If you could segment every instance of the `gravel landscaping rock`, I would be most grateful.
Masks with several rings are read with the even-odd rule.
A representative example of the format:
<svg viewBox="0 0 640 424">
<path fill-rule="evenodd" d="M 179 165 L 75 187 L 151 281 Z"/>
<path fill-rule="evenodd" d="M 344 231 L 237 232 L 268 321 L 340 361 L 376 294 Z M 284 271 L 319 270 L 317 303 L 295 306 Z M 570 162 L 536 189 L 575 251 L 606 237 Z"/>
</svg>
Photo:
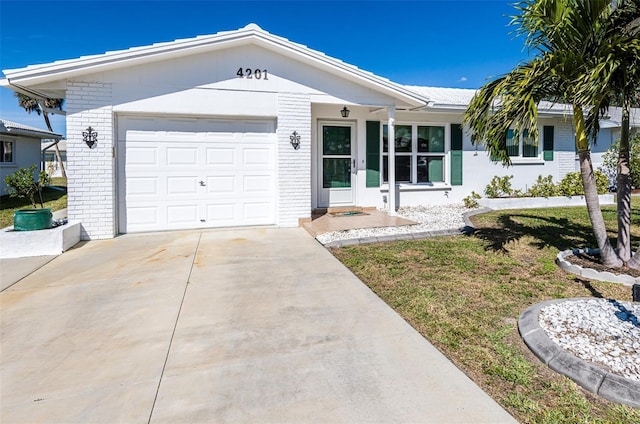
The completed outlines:
<svg viewBox="0 0 640 424">
<path fill-rule="evenodd" d="M 405 234 L 426 233 L 443 230 L 452 230 L 461 228 L 466 225 L 462 214 L 475 210 L 467 208 L 462 204 L 456 204 L 452 205 L 403 207 L 396 212 L 398 216 L 417 222 L 415 225 L 391 227 L 382 227 L 357 229 L 338 231 L 321 234 L 316 237 L 320 243 L 325 244 L 336 241 L 354 239 L 362 239 L 374 237 Z"/>
<path fill-rule="evenodd" d="M 554 342 L 577 357 L 601 365 L 606 369 L 613 373 L 628 379 L 640 382 L 640 324 L 638 320 L 640 315 L 640 304 L 634 303 L 603 299 L 590 299 L 588 300 L 570 300 L 545 306 L 541 310 L 539 318 L 540 326 Z"/>
</svg>

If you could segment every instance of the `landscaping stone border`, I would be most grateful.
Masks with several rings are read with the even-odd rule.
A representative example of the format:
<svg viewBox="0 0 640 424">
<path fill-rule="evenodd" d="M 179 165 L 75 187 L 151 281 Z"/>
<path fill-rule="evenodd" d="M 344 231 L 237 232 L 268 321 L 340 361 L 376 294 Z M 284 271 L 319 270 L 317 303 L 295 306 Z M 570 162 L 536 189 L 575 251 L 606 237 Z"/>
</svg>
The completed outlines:
<svg viewBox="0 0 640 424">
<path fill-rule="evenodd" d="M 640 284 L 640 277 L 636 278 L 628 275 L 622 274 L 617 275 L 607 271 L 599 271 L 572 264 L 565 259 L 567 256 L 576 255 L 582 253 L 593 255 L 599 255 L 599 249 L 590 249 L 580 249 L 566 250 L 559 253 L 556 258 L 556 263 L 565 271 L 588 279 L 592 279 L 609 282 L 617 283 L 629 286 L 633 286 L 635 284 Z"/>
<path fill-rule="evenodd" d="M 631 406 L 640 409 L 640 383 L 609 372 L 590 362 L 585 361 L 563 349 L 550 339 L 546 333 L 539 325 L 539 317 L 541 309 L 548 305 L 574 300 L 585 300 L 585 298 L 563 298 L 540 302 L 530 307 L 521 314 L 518 321 L 518 329 L 523 340 L 532 352 L 546 365 L 553 370 L 566 376 L 582 387 L 611 401 Z"/>
<path fill-rule="evenodd" d="M 496 198 L 481 198 L 477 200 L 479 205 L 495 210 L 537 208 L 564 207 L 571 206 L 586 206 L 585 196 L 581 195 L 576 196 L 535 197 Z M 603 194 L 598 196 L 600 205 L 614 205 L 614 194 Z"/>
</svg>

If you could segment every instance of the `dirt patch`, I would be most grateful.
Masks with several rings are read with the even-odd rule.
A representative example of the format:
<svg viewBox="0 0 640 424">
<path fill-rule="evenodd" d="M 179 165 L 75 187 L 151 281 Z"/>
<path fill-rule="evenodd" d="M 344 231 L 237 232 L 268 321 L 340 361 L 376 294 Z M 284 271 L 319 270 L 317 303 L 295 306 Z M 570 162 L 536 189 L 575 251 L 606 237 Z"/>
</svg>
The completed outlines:
<svg viewBox="0 0 640 424">
<path fill-rule="evenodd" d="M 578 265 L 584 268 L 588 268 L 603 272 L 605 271 L 610 272 L 616 275 L 623 275 L 621 274 L 629 275 L 636 278 L 640 276 L 640 270 L 636 270 L 625 266 L 618 268 L 613 268 L 603 265 L 599 255 L 590 255 L 586 253 L 582 253 L 575 255 L 570 255 L 564 258 L 566 261 L 574 265 Z"/>
</svg>

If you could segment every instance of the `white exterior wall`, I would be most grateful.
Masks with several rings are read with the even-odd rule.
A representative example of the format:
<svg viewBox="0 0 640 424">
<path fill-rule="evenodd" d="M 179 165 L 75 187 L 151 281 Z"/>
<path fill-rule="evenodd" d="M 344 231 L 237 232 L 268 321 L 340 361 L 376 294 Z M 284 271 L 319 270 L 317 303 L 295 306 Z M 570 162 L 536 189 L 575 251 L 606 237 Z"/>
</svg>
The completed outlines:
<svg viewBox="0 0 640 424">
<path fill-rule="evenodd" d="M 278 191 L 277 222 L 279 226 L 288 227 L 299 226 L 299 218 L 310 218 L 311 214 L 311 104 L 308 95 L 292 93 L 280 93 L 278 97 L 278 126 L 277 131 L 278 145 L 277 149 L 278 183 Z M 296 150 L 291 146 L 290 137 L 295 130 L 300 136 L 300 147 Z"/>
<path fill-rule="evenodd" d="M 115 233 L 115 197 L 113 145 L 113 122 L 111 84 L 99 82 L 68 81 L 66 101 L 67 109 L 67 132 L 68 216 L 70 220 L 76 220 L 82 223 L 81 238 L 85 240 L 112 238 Z M 96 148 L 90 149 L 83 140 L 82 133 L 90 125 L 98 134 L 98 142 Z"/>
</svg>

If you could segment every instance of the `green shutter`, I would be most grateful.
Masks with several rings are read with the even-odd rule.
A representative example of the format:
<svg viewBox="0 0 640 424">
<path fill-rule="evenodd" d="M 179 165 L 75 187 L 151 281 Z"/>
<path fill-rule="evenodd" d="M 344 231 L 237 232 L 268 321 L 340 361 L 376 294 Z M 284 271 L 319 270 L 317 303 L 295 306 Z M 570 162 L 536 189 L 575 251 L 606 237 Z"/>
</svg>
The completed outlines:
<svg viewBox="0 0 640 424">
<path fill-rule="evenodd" d="M 458 124 L 451 124 L 451 148 L 450 152 L 451 162 L 451 185 L 463 185 L 463 165 L 462 161 L 463 157 L 463 136 L 462 125 Z"/>
<path fill-rule="evenodd" d="M 366 121 L 366 187 L 380 187 L 380 121 Z"/>
<path fill-rule="evenodd" d="M 554 126 L 543 126 L 543 157 L 545 161 L 552 161 L 554 158 Z"/>
</svg>

